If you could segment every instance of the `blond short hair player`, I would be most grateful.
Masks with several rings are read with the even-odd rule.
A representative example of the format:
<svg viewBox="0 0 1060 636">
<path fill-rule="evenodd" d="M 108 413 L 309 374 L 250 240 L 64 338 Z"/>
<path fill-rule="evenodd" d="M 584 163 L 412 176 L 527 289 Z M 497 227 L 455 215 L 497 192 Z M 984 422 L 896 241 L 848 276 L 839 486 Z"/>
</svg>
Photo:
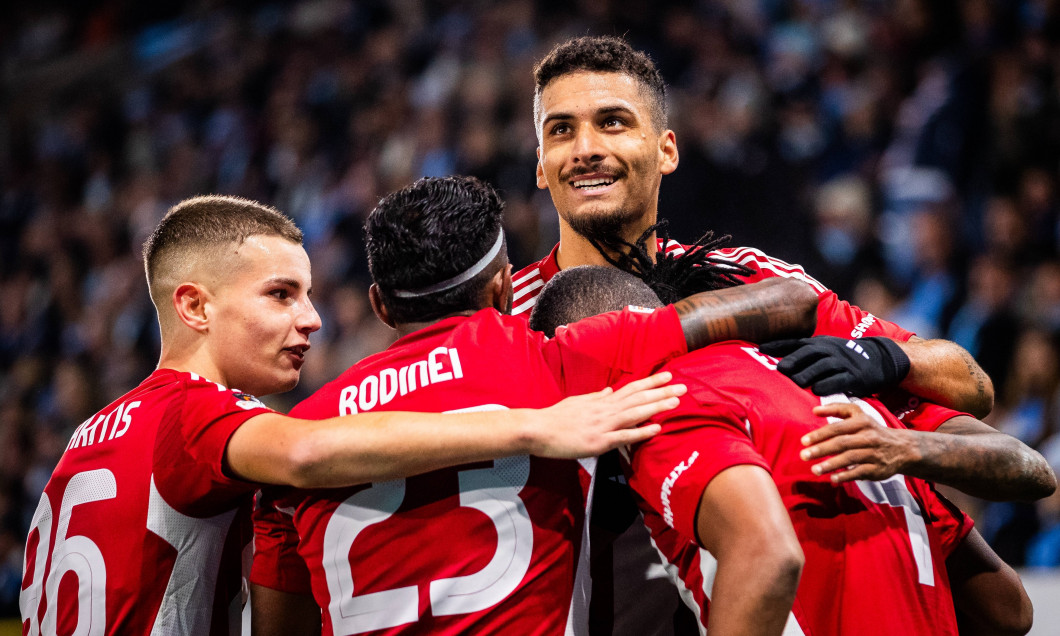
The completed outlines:
<svg viewBox="0 0 1060 636">
<path fill-rule="evenodd" d="M 669 404 L 680 387 L 655 388 L 663 378 L 649 380 L 636 391 L 602 392 L 565 401 L 549 409 L 459 415 L 384 413 L 308 422 L 276 414 L 252 396 L 289 390 L 297 383 L 310 335 L 321 326 L 310 299 L 310 264 L 297 226 L 273 208 L 235 197 L 207 196 L 187 200 L 172 208 L 143 247 L 148 280 L 162 332 L 162 351 L 158 369 L 138 386 L 77 427 L 31 518 L 20 603 L 24 634 L 237 634 L 245 596 L 240 564 L 249 553 L 252 493 L 263 483 L 321 487 L 354 484 L 414 474 L 444 466 L 526 453 L 564 457 L 586 456 L 654 433 L 654 427 L 624 430 Z"/>
</svg>

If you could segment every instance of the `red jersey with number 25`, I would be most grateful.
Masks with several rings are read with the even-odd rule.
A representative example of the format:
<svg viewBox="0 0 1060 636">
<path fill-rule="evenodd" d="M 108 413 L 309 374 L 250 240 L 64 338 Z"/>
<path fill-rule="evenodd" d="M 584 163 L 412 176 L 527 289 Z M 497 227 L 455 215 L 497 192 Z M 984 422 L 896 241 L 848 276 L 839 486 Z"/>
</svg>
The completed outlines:
<svg viewBox="0 0 1060 636">
<path fill-rule="evenodd" d="M 243 601 L 242 561 L 250 540 L 250 507 L 256 485 L 228 478 L 222 471 L 224 449 L 232 433 L 250 417 L 271 411 L 254 398 L 189 373 L 160 368 L 136 388 L 78 426 L 51 477 L 32 518 L 26 552 L 20 604 L 24 635 L 52 634 L 127 635 L 162 634 L 188 636 L 239 634 Z"/>
<path fill-rule="evenodd" d="M 585 619 L 580 613 L 587 593 L 584 554 L 580 549 L 594 459 L 581 462 L 518 456 L 440 470 L 416 477 L 328 491 L 281 489 L 267 494 L 256 517 L 257 547 L 252 582 L 291 593 L 310 592 L 289 563 L 289 548 L 294 545 L 308 568 L 310 590 L 323 611 L 323 634 L 563 634 L 570 623 Z M 297 417 L 318 418 L 375 410 L 460 411 L 550 406 L 568 394 L 601 389 L 627 376 L 644 376 L 663 361 L 687 351 L 676 311 L 668 307 L 647 313 L 628 310 L 601 315 L 560 331 L 552 340 L 528 329 L 524 320 L 484 309 L 470 317 L 449 318 L 400 339 L 390 348 L 355 365 L 292 411 Z M 284 514 L 292 523 L 283 529 Z"/>
<path fill-rule="evenodd" d="M 957 635 L 954 611 L 944 560 L 971 529 L 970 520 L 961 512 L 942 503 L 927 482 L 898 475 L 879 482 L 865 481 L 834 485 L 827 476 L 813 475 L 810 462 L 800 459 L 801 437 L 825 423 L 810 411 L 821 403 L 855 402 L 881 426 L 903 427 L 878 401 L 835 395 L 821 398 L 797 386 L 774 369 L 776 360 L 759 352 L 752 344 L 733 341 L 690 353 L 662 367 L 690 388 L 678 408 L 653 418 L 664 426 L 661 434 L 631 449 L 630 484 L 636 493 L 655 544 L 680 580 L 683 595 L 706 628 L 716 560 L 692 541 L 700 497 L 712 478 L 724 469 L 739 464 L 758 465 L 770 471 L 793 522 L 805 556 L 805 566 L 785 635 L 894 634 Z"/>
</svg>

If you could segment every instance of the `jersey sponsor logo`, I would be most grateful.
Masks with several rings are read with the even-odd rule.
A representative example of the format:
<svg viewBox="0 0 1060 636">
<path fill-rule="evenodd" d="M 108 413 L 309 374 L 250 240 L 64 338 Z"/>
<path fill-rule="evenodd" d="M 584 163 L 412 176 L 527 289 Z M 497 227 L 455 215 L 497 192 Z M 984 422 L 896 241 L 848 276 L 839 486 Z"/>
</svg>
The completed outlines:
<svg viewBox="0 0 1060 636">
<path fill-rule="evenodd" d="M 861 338 L 870 326 L 875 323 L 877 319 L 873 314 L 869 313 L 861 320 L 851 332 L 850 335 L 853 338 Z"/>
<path fill-rule="evenodd" d="M 699 455 L 698 451 L 693 451 L 689 457 L 674 467 L 662 484 L 660 497 L 663 509 L 663 515 L 664 519 L 668 525 L 673 526 L 673 514 L 670 502 L 670 497 L 674 484 L 683 472 L 690 468 Z"/>
<path fill-rule="evenodd" d="M 646 314 L 650 314 L 654 313 L 655 309 L 649 308 L 633 305 L 628 305 L 627 309 L 632 312 Z"/>
<path fill-rule="evenodd" d="M 102 412 L 86 420 L 78 426 L 71 438 L 66 450 L 92 445 L 107 440 L 112 440 L 124 436 L 132 424 L 131 412 L 142 404 L 139 400 L 120 403 L 116 409 L 108 412 Z"/>
<path fill-rule="evenodd" d="M 427 358 L 399 368 L 386 368 L 375 374 L 370 374 L 362 378 L 359 384 L 347 386 L 341 391 L 339 399 L 339 415 L 348 415 L 370 410 L 388 403 L 399 395 L 403 396 L 425 386 L 462 378 L 463 374 L 458 352 L 456 348 L 437 347 L 428 354 Z M 449 369 L 445 371 L 443 360 L 447 360 Z"/>
<path fill-rule="evenodd" d="M 246 410 L 251 410 L 257 408 L 269 408 L 256 397 L 237 390 L 233 390 L 233 394 L 237 400 L 236 404 L 237 406 Z"/>
</svg>

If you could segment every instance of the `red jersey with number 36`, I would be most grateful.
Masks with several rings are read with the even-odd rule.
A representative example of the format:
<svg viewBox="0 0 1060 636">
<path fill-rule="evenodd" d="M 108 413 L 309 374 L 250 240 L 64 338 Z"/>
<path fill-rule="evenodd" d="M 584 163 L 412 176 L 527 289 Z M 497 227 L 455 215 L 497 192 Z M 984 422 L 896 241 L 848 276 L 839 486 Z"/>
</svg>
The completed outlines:
<svg viewBox="0 0 1060 636">
<path fill-rule="evenodd" d="M 256 551 L 252 582 L 291 593 L 312 593 L 323 610 L 324 634 L 563 634 L 570 620 L 577 621 L 585 599 L 582 532 L 594 459 L 581 462 L 518 456 L 440 470 L 414 477 L 343 489 L 304 491 L 287 489 L 266 493 L 256 517 Z M 295 408 L 293 416 L 319 418 L 374 410 L 461 411 L 550 406 L 568 394 L 603 388 L 628 375 L 643 376 L 663 361 L 687 350 L 676 311 L 668 307 L 651 312 L 623 311 L 598 316 L 561 331 L 551 340 L 527 329 L 524 320 L 484 309 L 470 317 L 448 318 L 398 340 L 390 349 L 361 361 Z M 290 559 L 293 546 L 309 569 L 300 576 Z"/>
<path fill-rule="evenodd" d="M 250 539 L 250 507 L 256 485 L 228 478 L 222 471 L 224 449 L 232 433 L 250 417 L 271 411 L 254 398 L 189 373 L 160 368 L 137 387 L 77 427 L 33 514 L 26 552 L 20 604 L 24 635 L 50 634 L 129 635 L 165 634 L 190 636 L 239 634 L 243 600 L 242 561 Z"/>
<path fill-rule="evenodd" d="M 690 353 L 663 366 L 689 387 L 678 408 L 652 418 L 664 426 L 661 434 L 632 448 L 630 456 L 630 484 L 636 493 L 655 544 L 682 583 L 682 593 L 706 628 L 716 560 L 694 543 L 697 509 L 704 490 L 715 475 L 732 466 L 749 463 L 770 470 L 793 523 L 806 559 L 786 635 L 820 636 L 846 634 L 958 634 L 944 560 L 972 528 L 968 517 L 943 503 L 925 481 L 897 475 L 882 481 L 860 481 L 837 485 L 809 470 L 814 463 L 800 459 L 801 437 L 825 423 L 810 411 L 821 403 L 854 402 L 881 426 L 903 427 L 878 401 L 837 395 L 817 397 L 774 370 L 776 361 L 749 343 L 733 341 Z"/>
</svg>

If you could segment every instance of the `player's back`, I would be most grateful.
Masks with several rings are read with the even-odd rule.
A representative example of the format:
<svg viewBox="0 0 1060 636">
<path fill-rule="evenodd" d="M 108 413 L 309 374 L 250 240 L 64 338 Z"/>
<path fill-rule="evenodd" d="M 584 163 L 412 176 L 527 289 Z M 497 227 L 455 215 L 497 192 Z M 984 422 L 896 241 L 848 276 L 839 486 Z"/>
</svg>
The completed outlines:
<svg viewBox="0 0 1060 636">
<path fill-rule="evenodd" d="M 290 514 L 299 538 L 298 551 L 309 570 L 312 593 L 323 610 L 324 633 L 347 634 L 451 633 L 564 634 L 575 593 L 588 491 L 594 460 L 574 461 L 518 456 L 439 470 L 421 476 L 330 491 L 286 491 L 277 497 L 276 506 Z M 606 387 L 609 380 L 631 370 L 622 368 L 621 346 L 568 348 L 527 329 L 523 320 L 485 310 L 470 317 L 448 318 L 403 338 L 386 351 L 363 360 L 292 411 L 293 416 L 315 418 L 374 410 L 457 411 L 548 406 L 563 398 L 572 386 L 581 391 Z M 632 316 L 642 340 L 659 331 L 648 327 L 643 317 Z M 281 589 L 265 579 L 256 565 L 254 582 Z"/>
<path fill-rule="evenodd" d="M 881 482 L 861 481 L 838 485 L 811 472 L 812 463 L 800 459 L 801 437 L 825 423 L 810 411 L 820 404 L 848 400 L 845 396 L 817 397 L 775 371 L 775 361 L 748 343 L 729 342 L 685 355 L 664 367 L 690 388 L 679 409 L 662 415 L 663 433 L 635 450 L 633 484 L 651 502 L 650 484 L 666 482 L 649 476 L 665 470 L 668 445 L 677 448 L 683 432 L 692 440 L 696 426 L 721 432 L 715 437 L 698 437 L 701 446 L 685 443 L 668 461 L 698 452 L 695 462 L 706 465 L 717 446 L 744 444 L 765 460 L 792 520 L 806 559 L 793 611 L 802 633 L 810 635 L 841 634 L 956 633 L 944 560 L 961 534 L 962 519 L 937 520 L 937 516 L 949 514 L 926 483 L 898 475 Z M 647 509 L 646 520 L 665 556 L 680 569 L 688 593 L 702 603 L 708 595 L 714 559 L 686 538 L 690 530 L 678 534 L 672 526 L 689 528 L 692 506 L 660 510 L 668 500 L 658 499 Z M 902 426 L 885 409 L 869 400 L 853 400 L 881 426 Z M 649 459 L 649 453 L 658 453 L 660 459 Z"/>
<path fill-rule="evenodd" d="M 78 426 L 44 491 L 33 517 L 26 553 L 24 584 L 20 599 L 25 634 L 238 634 L 241 606 L 241 554 L 247 538 L 251 485 L 227 479 L 221 472 L 221 456 L 227 436 L 244 420 L 265 410 L 260 402 L 191 374 L 159 369 L 139 386 Z"/>
</svg>

